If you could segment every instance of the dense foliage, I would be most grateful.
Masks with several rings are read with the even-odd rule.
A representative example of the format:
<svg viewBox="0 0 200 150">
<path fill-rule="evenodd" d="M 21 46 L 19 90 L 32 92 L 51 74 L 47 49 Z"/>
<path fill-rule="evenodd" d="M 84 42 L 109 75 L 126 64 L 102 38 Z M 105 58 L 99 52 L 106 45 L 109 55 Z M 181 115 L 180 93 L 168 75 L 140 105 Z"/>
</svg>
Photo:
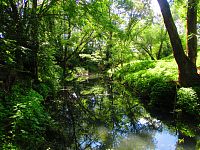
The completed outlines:
<svg viewBox="0 0 200 150">
<path fill-rule="evenodd" d="M 159 109 L 159 111 L 165 111 L 169 112 L 176 108 L 178 109 L 182 109 L 188 113 L 199 116 L 199 109 L 200 105 L 199 100 L 199 88 L 197 87 L 181 88 L 177 81 L 177 67 L 174 61 L 169 58 L 165 60 L 153 61 L 134 61 L 116 69 L 114 76 L 117 80 L 121 80 L 123 84 L 130 88 L 134 95 L 138 97 L 154 109 Z M 198 63 L 199 65 L 199 60 Z"/>
<path fill-rule="evenodd" d="M 160 14 L 155 11 L 153 0 L 130 0 L 124 1 L 114 0 L 0 0 L 0 139 L 0 149 L 14 149 L 18 150 L 39 149 L 88 149 L 93 147 L 103 149 L 117 147 L 122 137 L 130 132 L 138 133 L 147 130 L 137 123 L 142 116 L 152 122 L 150 115 L 145 110 L 168 114 L 172 111 L 177 119 L 189 115 L 196 117 L 195 129 L 200 130 L 200 91 L 199 86 L 189 87 L 180 87 L 178 80 L 178 68 L 173 56 L 169 38 Z M 183 22 L 186 15 L 186 0 L 170 2 L 174 19 L 177 25 L 183 46 L 187 45 L 185 41 L 185 30 L 186 26 Z M 194 137 L 195 133 L 193 129 L 189 130 L 184 123 L 177 124 L 180 128 L 181 132 Z M 149 141 L 144 145 L 148 148 L 155 149 L 151 134 L 143 136 Z M 197 58 L 197 66 L 200 66 L 200 60 Z M 120 131 L 121 135 L 114 136 Z M 112 143 L 114 138 L 116 142 Z"/>
</svg>

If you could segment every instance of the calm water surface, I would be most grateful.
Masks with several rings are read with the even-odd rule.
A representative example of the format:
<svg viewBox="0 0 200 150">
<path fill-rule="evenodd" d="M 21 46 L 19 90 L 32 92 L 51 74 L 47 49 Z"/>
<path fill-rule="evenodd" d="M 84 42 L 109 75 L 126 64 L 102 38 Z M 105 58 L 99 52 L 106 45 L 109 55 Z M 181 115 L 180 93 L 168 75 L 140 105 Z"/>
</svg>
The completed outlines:
<svg viewBox="0 0 200 150">
<path fill-rule="evenodd" d="M 145 109 L 138 99 L 133 96 L 125 87 L 115 82 L 101 79 L 81 80 L 72 83 L 68 90 L 71 95 L 71 99 L 76 103 L 70 103 L 70 108 L 73 109 L 74 114 L 72 116 L 73 118 L 73 123 L 69 123 L 69 127 L 68 132 L 74 135 L 70 137 L 76 140 L 70 145 L 71 149 L 106 149 L 129 150 L 159 150 L 194 149 L 198 149 L 196 147 L 198 136 L 189 137 L 184 135 L 178 131 L 176 126 L 173 126 L 167 123 L 168 126 L 162 121 L 152 117 Z M 68 123 L 72 119 L 68 119 Z"/>
</svg>

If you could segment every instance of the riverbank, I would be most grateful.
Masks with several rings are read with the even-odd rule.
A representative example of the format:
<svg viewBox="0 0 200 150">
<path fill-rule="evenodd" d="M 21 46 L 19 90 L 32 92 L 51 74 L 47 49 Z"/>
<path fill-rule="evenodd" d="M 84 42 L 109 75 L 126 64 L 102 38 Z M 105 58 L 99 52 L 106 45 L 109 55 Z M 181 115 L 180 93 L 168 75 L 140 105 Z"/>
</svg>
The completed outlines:
<svg viewBox="0 0 200 150">
<path fill-rule="evenodd" d="M 196 86 L 197 87 L 189 87 L 185 88 L 178 85 L 177 81 L 178 73 L 177 64 L 172 60 L 147 61 L 134 61 L 124 65 L 116 70 L 114 74 L 114 79 L 119 81 L 130 90 L 133 95 L 140 99 L 140 100 L 144 105 L 147 110 L 159 116 L 158 114 L 163 114 L 160 116 L 168 116 L 175 117 L 179 119 L 186 120 L 190 123 L 191 119 L 194 123 L 193 129 L 200 132 L 200 87 Z M 192 134 L 190 130 L 188 134 Z"/>
</svg>

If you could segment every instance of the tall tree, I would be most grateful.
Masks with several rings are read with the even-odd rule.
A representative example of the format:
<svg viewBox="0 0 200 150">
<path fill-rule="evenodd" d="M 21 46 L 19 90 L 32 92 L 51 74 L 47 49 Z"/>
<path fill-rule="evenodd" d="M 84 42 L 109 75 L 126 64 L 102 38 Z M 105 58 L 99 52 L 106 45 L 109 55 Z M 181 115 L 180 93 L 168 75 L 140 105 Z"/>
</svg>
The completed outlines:
<svg viewBox="0 0 200 150">
<path fill-rule="evenodd" d="M 157 0 L 160 6 L 161 11 L 164 21 L 164 22 L 170 38 L 171 44 L 173 48 L 173 53 L 178 66 L 179 72 L 179 82 L 181 86 L 189 86 L 197 84 L 200 84 L 200 76 L 198 75 L 196 66 L 194 62 L 192 62 L 194 56 L 191 57 L 192 59 L 185 54 L 182 44 L 181 40 L 177 31 L 177 29 L 172 16 L 169 4 L 167 0 Z M 190 6 L 189 10 L 190 9 L 193 7 L 196 9 L 197 6 L 195 5 L 194 4 L 198 4 L 194 2 L 192 6 L 191 4 L 187 6 L 189 7 Z M 197 13 L 197 11 L 193 12 L 188 11 L 188 14 L 193 13 Z M 191 28 L 191 26 L 187 26 L 187 28 Z M 194 51 L 194 49 L 190 49 L 190 51 Z M 191 15 L 188 15 L 189 18 Z M 190 23 L 192 24 L 192 20 Z M 198 43 L 194 43 L 192 44 L 196 44 Z M 191 19 L 188 19 L 188 20 L 189 21 Z"/>
<path fill-rule="evenodd" d="M 197 33 L 197 5 L 199 0 L 188 0 L 187 15 L 187 48 L 188 56 L 191 62 L 195 64 L 193 65 L 196 65 L 197 51 L 197 35 L 196 37 Z"/>
<path fill-rule="evenodd" d="M 43 18 L 49 9 L 55 4 L 55 0 L 48 1 L 42 0 L 41 1 L 35 0 L 30 1 L 30 0 L 23 1 L 19 0 L 2 0 L 0 3 L 0 26 L 2 27 L 1 31 L 5 40 L 10 40 L 15 41 L 15 46 L 14 50 L 13 50 L 15 54 L 14 59 L 15 64 L 13 65 L 17 68 L 21 70 L 29 71 L 32 75 L 33 78 L 36 82 L 38 79 L 38 54 L 40 43 L 40 39 L 41 18 Z"/>
</svg>

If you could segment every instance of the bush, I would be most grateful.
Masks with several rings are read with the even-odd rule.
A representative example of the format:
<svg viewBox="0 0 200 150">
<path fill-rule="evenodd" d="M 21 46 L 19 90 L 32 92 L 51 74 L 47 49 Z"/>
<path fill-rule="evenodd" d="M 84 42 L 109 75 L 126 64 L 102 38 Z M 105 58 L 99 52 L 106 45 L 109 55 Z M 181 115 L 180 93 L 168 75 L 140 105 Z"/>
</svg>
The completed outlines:
<svg viewBox="0 0 200 150">
<path fill-rule="evenodd" d="M 197 93 L 199 93 L 199 87 L 192 87 L 188 88 L 180 88 L 177 93 L 177 107 L 182 109 L 185 112 L 190 114 L 199 116 L 200 114 L 200 103 L 199 98 Z"/>
<path fill-rule="evenodd" d="M 26 95 L 21 95 L 18 99 L 19 101 L 13 107 L 13 113 L 15 113 L 11 116 L 12 120 L 12 127 L 13 139 L 24 148 L 32 147 L 32 146 L 36 147 L 42 143 L 44 142 L 43 134 L 45 129 L 45 120 L 47 117 L 42 107 L 40 102 L 42 101 L 42 96 L 40 95 L 36 92 L 32 90 L 31 90 L 26 93 Z"/>
<path fill-rule="evenodd" d="M 5 124 L 0 126 L 8 126 L 8 128 L 4 128 L 4 132 L 3 147 L 0 147 L 0 148 L 9 149 L 10 146 L 13 150 L 15 147 L 19 149 L 45 149 L 45 142 L 46 129 L 52 122 L 50 116 L 46 113 L 42 104 L 43 98 L 41 95 L 29 87 L 22 83 L 17 83 L 19 84 L 14 85 L 10 92 L 11 93 L 6 96 L 5 97 L 5 105 L 4 106 L 7 111 L 7 113 L 6 114 L 0 113 L 1 118 L 3 118 L 3 122 L 9 123 L 7 124 L 9 125 Z M 3 107 L 1 104 L 0 107 Z"/>
<path fill-rule="evenodd" d="M 150 95 L 152 91 L 152 87 L 158 83 L 164 84 L 165 87 L 165 83 L 176 79 L 177 72 L 175 69 L 174 64 L 166 61 L 143 61 L 138 62 L 137 60 L 137 62 L 129 64 L 125 66 L 120 70 L 116 72 L 116 77 L 118 77 L 118 79 L 121 79 L 123 83 L 127 83 L 129 86 L 133 88 L 136 95 L 143 98 L 149 98 Z M 120 75 L 117 74 L 121 73 L 120 74 Z M 170 68 L 171 66 L 171 70 Z"/>
<path fill-rule="evenodd" d="M 117 77 L 119 79 L 124 80 L 124 77 L 127 75 L 143 70 L 147 70 L 147 69 L 155 67 L 155 62 L 153 61 L 135 61 L 130 63 L 129 63 L 125 65 L 117 71 L 115 73 L 115 77 Z"/>
<path fill-rule="evenodd" d="M 4 145 L 3 143 L 2 149 L 5 150 L 20 150 L 18 148 L 10 143 L 5 143 Z"/>
<path fill-rule="evenodd" d="M 174 61 L 171 61 L 161 60 L 159 61 L 136 61 L 130 62 L 130 63 L 125 65 L 121 68 L 117 70 L 114 74 L 114 76 L 118 79 L 122 80 L 124 82 L 131 82 L 132 79 L 131 76 L 136 76 L 136 80 L 140 78 L 141 75 L 144 78 L 148 73 L 147 77 L 150 75 L 151 77 L 156 76 L 160 78 L 164 78 L 168 80 L 177 80 L 178 72 L 177 66 Z M 145 78 L 147 79 L 149 78 Z"/>
<path fill-rule="evenodd" d="M 177 80 L 178 73 L 177 70 L 177 66 L 174 61 L 161 60 L 159 61 L 141 61 L 131 62 L 131 63 L 124 66 L 114 74 L 117 79 L 120 80 L 131 88 L 134 95 L 138 97 L 146 104 L 147 104 L 154 109 L 154 108 L 158 108 L 167 111 L 172 109 L 174 105 L 174 100 L 176 89 L 176 83 L 172 81 Z"/>
</svg>

